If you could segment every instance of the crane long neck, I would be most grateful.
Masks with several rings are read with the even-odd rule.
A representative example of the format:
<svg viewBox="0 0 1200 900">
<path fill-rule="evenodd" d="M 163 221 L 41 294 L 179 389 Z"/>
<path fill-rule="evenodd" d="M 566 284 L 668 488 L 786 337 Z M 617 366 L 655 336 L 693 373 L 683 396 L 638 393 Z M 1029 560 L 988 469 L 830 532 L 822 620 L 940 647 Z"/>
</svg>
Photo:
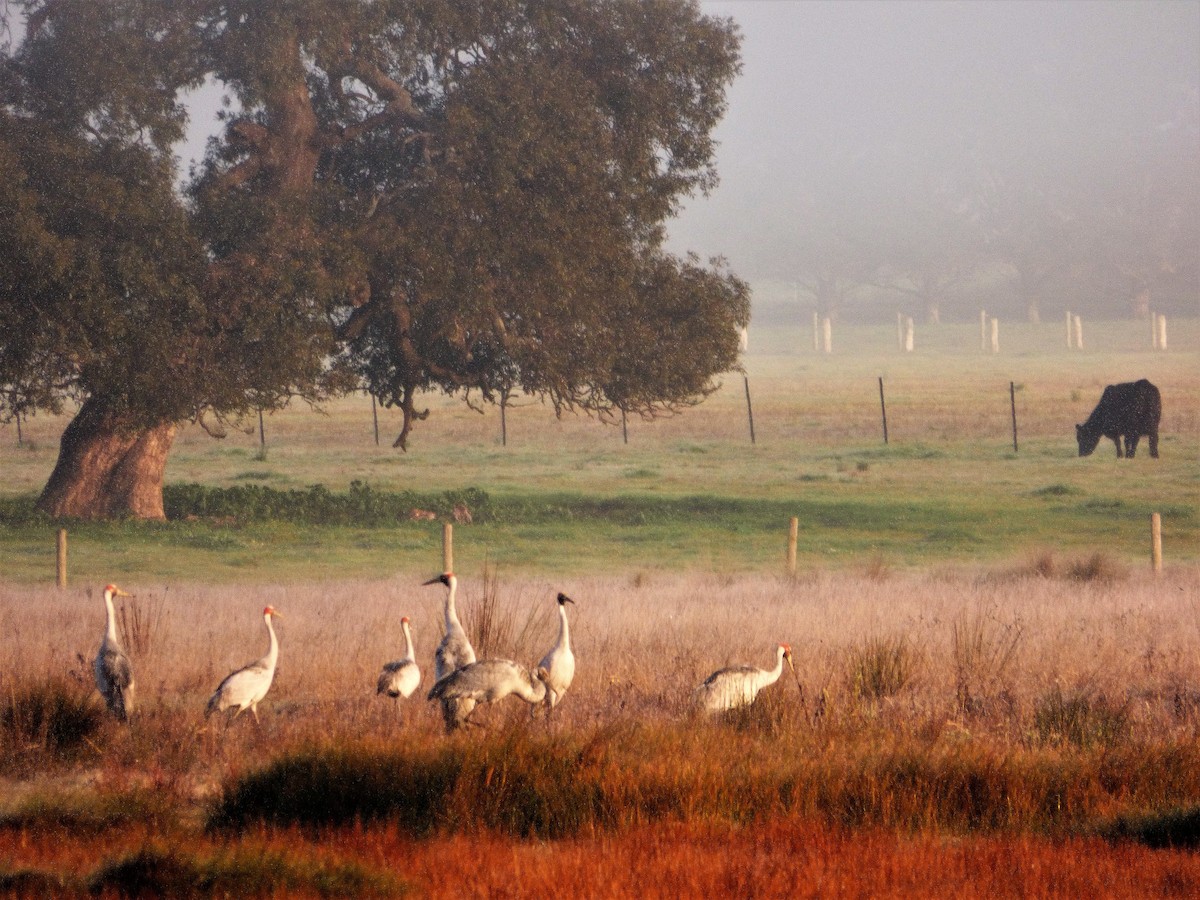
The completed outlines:
<svg viewBox="0 0 1200 900">
<path fill-rule="evenodd" d="M 104 597 L 106 608 L 106 640 L 113 644 L 118 643 L 118 638 L 114 607 L 111 595 L 106 591 Z"/>
<path fill-rule="evenodd" d="M 522 682 L 520 688 L 516 691 L 525 701 L 534 704 L 542 702 L 545 698 L 546 694 L 546 684 L 539 678 L 532 676 L 530 682 L 527 686 Z"/>
<path fill-rule="evenodd" d="M 778 680 L 782 673 L 784 660 L 784 652 L 780 650 L 777 656 L 777 663 L 773 669 L 765 672 L 764 686 L 772 684 Z"/>
<path fill-rule="evenodd" d="M 568 620 L 565 605 L 559 603 L 560 629 L 558 644 L 561 647 L 568 647 L 570 637 Z"/>
<path fill-rule="evenodd" d="M 269 668 L 273 669 L 277 662 L 279 650 L 279 643 L 273 625 L 271 615 L 265 615 L 264 618 L 269 635 L 269 645 L 265 660 Z"/>
<path fill-rule="evenodd" d="M 452 630 L 452 626 L 457 626 L 461 628 L 457 614 L 456 607 L 456 593 L 457 585 L 456 580 L 451 580 L 449 585 L 445 608 L 445 613 L 446 631 Z"/>
<path fill-rule="evenodd" d="M 404 623 L 403 628 L 406 644 L 406 660 L 415 661 L 415 653 L 411 635 L 411 631 L 408 624 Z"/>
</svg>

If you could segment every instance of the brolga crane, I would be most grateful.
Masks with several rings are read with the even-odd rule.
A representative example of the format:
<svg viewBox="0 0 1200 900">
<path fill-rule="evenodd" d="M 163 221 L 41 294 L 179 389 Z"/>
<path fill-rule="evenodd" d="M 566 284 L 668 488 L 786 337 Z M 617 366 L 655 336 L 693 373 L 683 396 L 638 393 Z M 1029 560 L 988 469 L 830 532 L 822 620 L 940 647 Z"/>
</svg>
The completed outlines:
<svg viewBox="0 0 1200 900">
<path fill-rule="evenodd" d="M 269 647 L 265 656 L 231 673 L 219 685 L 207 704 L 205 714 L 206 718 L 217 712 L 222 712 L 230 708 L 236 708 L 233 719 L 249 708 L 256 722 L 259 722 L 256 706 L 265 697 L 273 681 L 279 654 L 279 644 L 271 619 L 283 616 L 270 605 L 263 609 L 263 617 L 269 636 Z"/>
<path fill-rule="evenodd" d="M 547 671 L 545 704 L 547 717 L 560 700 L 573 681 L 575 670 L 575 657 L 571 648 L 569 627 L 565 604 L 576 602 L 560 591 L 557 596 L 557 601 L 560 620 L 560 629 L 558 639 L 554 646 L 541 660 L 539 667 Z"/>
<path fill-rule="evenodd" d="M 794 672 L 790 645 L 780 643 L 777 648 L 777 661 L 774 669 L 766 670 L 746 665 L 731 666 L 712 673 L 696 690 L 695 697 L 706 712 L 721 712 L 750 705 L 754 702 L 760 690 L 776 682 L 780 677 L 785 659 Z"/>
<path fill-rule="evenodd" d="M 472 663 L 451 673 L 433 686 L 428 695 L 428 699 L 441 701 L 447 732 L 451 732 L 465 724 L 478 703 L 492 703 L 514 694 L 533 706 L 542 702 L 546 695 L 546 670 L 540 667 L 532 672 L 508 659 L 489 659 Z"/>
<path fill-rule="evenodd" d="M 110 712 L 120 721 L 125 722 L 134 710 L 135 683 L 130 662 L 118 638 L 113 601 L 113 596 L 132 596 L 110 583 L 104 589 L 103 595 L 106 608 L 106 630 L 94 662 L 94 669 L 96 685 Z"/>
<path fill-rule="evenodd" d="M 427 585 L 442 583 L 447 589 L 444 611 L 445 633 L 435 652 L 435 680 L 439 682 L 457 670 L 476 662 L 476 654 L 458 618 L 456 607 L 457 577 L 451 572 L 445 572 L 423 584 Z M 457 699 L 447 698 L 443 703 L 443 714 L 448 723 L 451 719 L 465 720 L 474 708 L 476 702 L 465 698 Z"/>
<path fill-rule="evenodd" d="M 377 694 L 385 694 L 392 698 L 409 698 L 420 683 L 420 673 L 415 656 L 410 627 L 410 619 L 406 616 L 401 618 L 401 626 L 405 637 L 406 653 L 404 657 L 397 661 L 390 662 L 384 665 L 377 683 Z"/>
</svg>

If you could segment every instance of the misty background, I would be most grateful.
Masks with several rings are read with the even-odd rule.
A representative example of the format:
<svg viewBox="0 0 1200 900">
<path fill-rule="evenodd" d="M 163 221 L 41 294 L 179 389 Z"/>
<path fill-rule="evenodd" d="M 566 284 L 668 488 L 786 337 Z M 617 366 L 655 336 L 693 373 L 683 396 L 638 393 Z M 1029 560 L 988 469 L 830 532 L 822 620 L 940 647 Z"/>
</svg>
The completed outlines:
<svg viewBox="0 0 1200 900">
<path fill-rule="evenodd" d="M 891 322 L 898 310 L 922 321 L 975 320 L 981 307 L 1005 318 L 1057 318 L 1067 309 L 1100 319 L 1146 317 L 1150 311 L 1187 316 L 1200 315 L 1200 0 L 1024 0 L 941 2 L 890 0 L 705 0 L 704 13 L 736 21 L 742 33 L 743 72 L 729 90 L 727 115 L 717 129 L 719 185 L 711 195 L 690 200 L 670 229 L 669 251 L 723 259 L 752 286 L 756 325 L 807 321 L 813 310 L 848 321 Z M 212 85 L 195 93 L 189 139 L 181 150 L 184 173 L 215 129 L 221 91 Z"/>
<path fill-rule="evenodd" d="M 743 73 L 729 91 L 727 116 L 717 130 L 719 186 L 710 197 L 693 199 L 671 229 L 670 250 L 724 258 L 754 289 L 756 323 L 803 320 L 815 310 L 851 321 L 893 321 L 898 309 L 925 321 L 977 319 L 980 306 L 1005 317 L 1058 318 L 1066 308 L 1104 319 L 1200 311 L 1200 2 L 769 2 L 722 0 L 700 4 L 705 13 L 735 20 L 743 33 Z"/>
</svg>

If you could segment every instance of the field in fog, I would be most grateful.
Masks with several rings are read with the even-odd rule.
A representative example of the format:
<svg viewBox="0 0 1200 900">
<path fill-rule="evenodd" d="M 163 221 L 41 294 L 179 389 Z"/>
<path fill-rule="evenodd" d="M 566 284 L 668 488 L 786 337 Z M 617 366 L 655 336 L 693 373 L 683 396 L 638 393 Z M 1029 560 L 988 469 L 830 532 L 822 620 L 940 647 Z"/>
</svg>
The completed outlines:
<svg viewBox="0 0 1200 900">
<path fill-rule="evenodd" d="M 276 519 L 240 511 L 148 524 L 70 525 L 70 586 L 52 587 L 54 527 L 28 510 L 54 461 L 62 419 L 35 419 L 1 449 L 0 539 L 10 576 L 0 588 L 0 889 L 48 897 L 128 892 L 321 896 L 489 896 L 549 892 L 586 895 L 1105 896 L 1192 895 L 1200 881 L 1200 371 L 1194 351 L 1140 351 L 1119 322 L 1082 355 L 1057 351 L 1047 328 L 1028 331 L 1028 351 L 980 356 L 967 326 L 945 326 L 921 353 L 898 354 L 885 328 L 849 330 L 832 358 L 813 353 L 802 329 L 753 333 L 746 363 L 756 429 L 751 445 L 741 376 L 680 417 L 606 426 L 523 402 L 508 411 L 506 447 L 494 409 L 480 415 L 437 396 L 407 455 L 386 447 L 395 415 L 380 411 L 382 446 L 374 446 L 370 401 L 351 397 L 319 413 L 294 409 L 267 418 L 265 452 L 255 431 L 217 441 L 185 429 L 172 456 L 167 483 L 196 498 L 247 485 L 291 499 Z M 453 533 L 460 611 L 480 653 L 534 664 L 555 640 L 557 591 L 570 594 L 577 679 L 549 724 L 514 698 L 478 716 L 485 727 L 447 738 L 434 706 L 418 696 L 396 705 L 373 694 L 380 665 L 402 655 L 401 615 L 410 616 L 426 693 L 441 625 L 443 587 L 420 585 L 441 567 L 440 521 L 324 522 L 311 508 L 313 483 L 343 498 L 355 480 L 370 485 L 376 500 L 477 489 L 487 501 Z M 1071 425 L 1087 416 L 1106 383 L 1148 376 L 1164 391 L 1162 459 L 1115 460 L 1110 442 L 1086 460 L 1076 455 Z M 90 669 L 103 627 L 102 585 L 112 580 L 137 594 L 122 603 L 123 633 L 139 679 L 139 711 L 127 729 L 102 716 Z M 282 610 L 279 675 L 255 722 L 204 723 L 203 705 L 223 675 L 265 652 L 264 604 Z M 733 662 L 769 666 L 778 641 L 791 643 L 797 664 L 748 711 L 710 722 L 692 714 L 690 692 L 710 671 Z M 1166 566 L 1157 579 L 1149 569 L 1149 512 L 1163 513 Z M 797 575 L 783 568 L 788 516 L 800 518 Z M 882 443 L 878 378 L 886 388 L 890 442 Z M 1020 446 L 1013 451 L 1009 383 L 1015 388 Z"/>
</svg>

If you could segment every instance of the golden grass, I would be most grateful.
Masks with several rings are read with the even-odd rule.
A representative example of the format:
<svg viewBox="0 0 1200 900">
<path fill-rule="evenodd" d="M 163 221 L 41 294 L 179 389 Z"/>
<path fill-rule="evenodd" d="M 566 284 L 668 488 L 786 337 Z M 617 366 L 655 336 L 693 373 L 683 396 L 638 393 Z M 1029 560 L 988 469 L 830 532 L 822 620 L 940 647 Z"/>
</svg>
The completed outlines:
<svg viewBox="0 0 1200 900">
<path fill-rule="evenodd" d="M 411 883 L 432 896 L 484 896 L 512 884 L 521 896 L 558 882 L 567 894 L 666 896 L 673 891 L 774 893 L 791 871 L 830 895 L 1068 896 L 1100 886 L 1098 897 L 1187 892 L 1200 883 L 1194 856 L 1066 837 L 1115 819 L 1200 804 L 1200 783 L 1189 774 L 1200 754 L 1200 569 L 1176 567 L 1157 580 L 1144 573 L 1081 581 L 1060 565 L 1048 577 L 1036 560 L 994 569 L 946 568 L 925 573 L 812 571 L 795 578 L 642 573 L 636 577 L 522 578 L 461 576 L 460 609 L 468 619 L 487 595 L 497 652 L 531 664 L 555 641 L 554 596 L 561 589 L 579 602 L 570 612 L 579 667 L 576 681 L 548 727 L 515 700 L 482 715 L 488 729 L 446 739 L 436 709 L 419 698 L 396 705 L 373 694 L 378 667 L 401 650 L 400 616 L 410 616 L 426 689 L 441 618 L 442 588 L 420 586 L 425 571 L 385 580 L 263 587 L 130 584 L 140 603 L 163 611 L 136 663 L 142 710 L 128 728 L 109 721 L 74 758 L 35 752 L 16 768 L 4 746 L 6 807 L 0 810 L 0 873 L 52 874 L 72 891 L 155 843 L 113 835 L 164 833 L 183 855 L 171 865 L 215 880 L 243 878 L 246 847 L 289 847 L 272 865 L 282 878 L 369 884 Z M 322 827 L 314 844 L 286 839 L 288 822 L 205 834 L 202 827 L 218 801 L 255 772 L 323 747 L 397 762 L 467 760 L 451 789 L 458 811 L 417 844 L 387 823 Z M 2 693 L 20 679 L 91 678 L 86 665 L 104 627 L 101 597 L 95 590 L 18 589 L 0 586 Z M 550 750 L 564 742 L 581 749 L 579 779 L 594 779 L 603 815 L 554 820 L 579 823 L 551 844 L 514 838 L 503 798 L 522 787 L 505 766 L 532 766 L 540 751 L 554 778 L 572 777 Z M 808 707 L 788 677 L 764 692 L 753 715 L 721 724 L 690 717 L 689 692 L 711 670 L 736 661 L 768 666 L 780 640 L 791 642 Z M 204 726 L 203 703 L 225 672 L 262 654 L 267 643 L 259 612 L 268 603 L 282 609 L 280 670 L 257 727 L 250 719 Z M 1045 705 L 1056 698 L 1067 710 L 1120 708 L 1124 732 L 1099 745 L 1045 732 Z M 910 676 L 887 696 L 869 696 L 855 686 L 864 653 L 902 641 L 911 649 Z M 467 863 L 472 846 L 488 861 L 448 880 L 435 874 L 441 852 Z M 960 702 L 964 679 L 972 702 Z"/>
<path fill-rule="evenodd" d="M 494 652 L 532 665 L 555 640 L 554 596 L 561 589 L 579 602 L 570 612 L 579 672 L 554 725 L 568 730 L 627 720 L 670 723 L 686 715 L 690 691 L 711 671 L 734 662 L 769 666 L 776 642 L 791 642 L 799 678 L 811 700 L 824 692 L 829 717 L 883 716 L 901 728 L 924 728 L 942 720 L 948 733 L 1005 741 L 1028 725 L 1038 701 L 1053 692 L 1127 703 L 1130 736 L 1151 740 L 1195 734 L 1200 686 L 1200 571 L 1182 566 L 1157 579 L 1138 573 L 1119 580 L 1042 576 L 1017 569 L 939 571 L 878 577 L 816 571 L 797 578 L 646 573 L 631 579 L 495 580 L 460 575 L 460 610 L 469 625 L 487 589 L 505 627 L 492 621 Z M 204 703 L 224 674 L 266 652 L 261 610 L 268 603 L 282 611 L 280 664 L 260 730 L 242 722 L 205 731 L 199 742 L 217 765 L 199 779 L 219 778 L 249 749 L 332 733 L 438 735 L 437 710 L 413 698 L 395 708 L 373 694 L 379 667 L 403 650 L 399 617 L 410 616 L 425 692 L 431 684 L 432 652 L 440 638 L 442 587 L 420 587 L 424 572 L 386 580 L 239 588 L 192 585 L 130 585 L 141 603 L 162 608 L 150 645 L 134 656 L 142 712 L 130 735 L 161 732 L 161 754 L 184 742 L 173 729 L 198 730 Z M 90 684 L 90 658 L 103 630 L 103 606 L 97 589 L 18 589 L 0 586 L 0 626 L 6 635 L 0 658 L 5 693 L 15 679 L 67 677 Z M 899 639 L 909 648 L 905 683 L 888 696 L 868 697 L 855 686 L 855 670 L 866 650 Z M 799 700 L 789 676 L 769 690 L 785 704 Z M 975 704 L 964 710 L 960 695 L 965 681 Z M 500 707 L 489 715 L 494 724 L 507 719 Z"/>
</svg>

